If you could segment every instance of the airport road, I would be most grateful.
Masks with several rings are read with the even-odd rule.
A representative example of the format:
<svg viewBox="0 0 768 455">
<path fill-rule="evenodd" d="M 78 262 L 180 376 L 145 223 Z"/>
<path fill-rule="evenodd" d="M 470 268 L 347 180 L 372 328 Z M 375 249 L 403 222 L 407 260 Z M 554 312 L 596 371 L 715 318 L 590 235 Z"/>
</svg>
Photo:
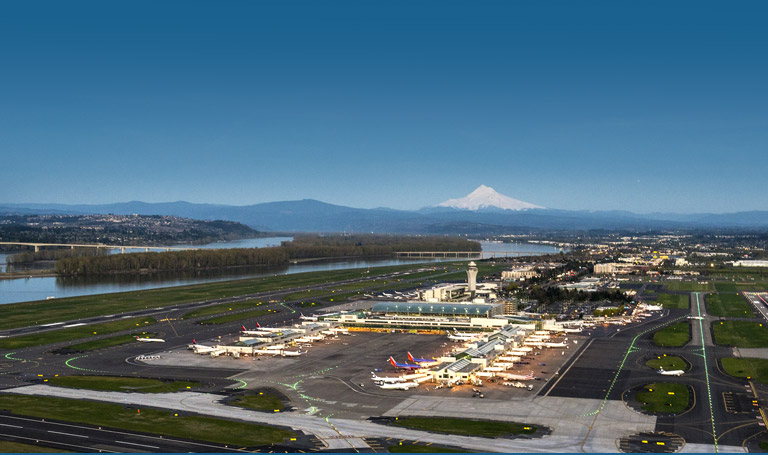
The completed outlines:
<svg viewBox="0 0 768 455">
<path fill-rule="evenodd" d="M 92 426 L 53 421 L 51 420 L 0 414 L 0 435 L 3 439 L 26 443 L 38 444 L 71 451 L 102 452 L 162 452 L 173 453 L 196 452 L 214 452 L 227 453 L 245 451 L 238 449 L 233 449 L 221 444 L 199 442 L 126 431 L 105 429 Z"/>
</svg>

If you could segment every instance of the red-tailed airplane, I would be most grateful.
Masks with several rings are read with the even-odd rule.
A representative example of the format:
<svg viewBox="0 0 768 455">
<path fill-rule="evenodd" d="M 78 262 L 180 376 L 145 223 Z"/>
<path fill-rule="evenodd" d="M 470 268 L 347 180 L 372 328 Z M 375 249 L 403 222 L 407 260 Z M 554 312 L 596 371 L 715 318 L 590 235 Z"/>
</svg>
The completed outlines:
<svg viewBox="0 0 768 455">
<path fill-rule="evenodd" d="M 437 360 L 433 359 L 418 358 L 414 358 L 410 352 L 407 352 L 407 356 L 409 360 L 410 361 L 425 367 L 437 365 L 439 363 Z"/>
<path fill-rule="evenodd" d="M 397 363 L 392 356 L 391 358 L 390 356 L 389 360 L 391 364 L 397 368 L 402 369 L 410 370 L 414 370 L 423 368 L 423 366 L 415 364 L 405 364 Z"/>
</svg>

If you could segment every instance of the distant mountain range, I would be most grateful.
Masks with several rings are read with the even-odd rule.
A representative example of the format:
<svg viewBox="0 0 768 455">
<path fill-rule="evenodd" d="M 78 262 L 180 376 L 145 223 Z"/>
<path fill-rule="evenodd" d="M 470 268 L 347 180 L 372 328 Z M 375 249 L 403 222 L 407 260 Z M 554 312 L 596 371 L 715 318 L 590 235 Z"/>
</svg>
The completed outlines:
<svg viewBox="0 0 768 455">
<path fill-rule="evenodd" d="M 132 202 L 97 205 L 33 204 L 0 204 L 0 214 L 111 214 L 168 215 L 203 220 L 222 220 L 239 222 L 262 231 L 411 233 L 420 234 L 496 234 L 551 230 L 584 230 L 597 229 L 620 230 L 733 228 L 738 229 L 768 229 L 768 211 L 755 211 L 724 214 L 668 214 L 662 213 L 638 214 L 627 211 L 573 211 L 543 208 L 499 194 L 489 187 L 482 186 L 464 198 L 448 200 L 436 206 L 413 211 L 382 208 L 362 209 L 335 205 L 309 199 L 236 206 L 180 202 L 158 203 Z"/>
</svg>

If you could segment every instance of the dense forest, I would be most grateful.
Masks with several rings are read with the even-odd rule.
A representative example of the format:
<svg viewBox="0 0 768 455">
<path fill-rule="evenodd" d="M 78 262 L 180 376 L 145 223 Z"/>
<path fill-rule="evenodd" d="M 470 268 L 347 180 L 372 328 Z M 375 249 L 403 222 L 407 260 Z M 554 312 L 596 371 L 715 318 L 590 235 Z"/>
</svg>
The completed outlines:
<svg viewBox="0 0 768 455">
<path fill-rule="evenodd" d="M 265 248 L 235 249 L 195 250 L 176 252 L 150 253 L 130 253 L 91 257 L 69 257 L 60 259 L 55 265 L 55 272 L 62 275 L 77 275 L 174 271 L 249 266 L 270 266 L 285 265 L 292 259 L 343 257 L 371 257 L 391 255 L 397 251 L 480 251 L 481 247 L 479 243 L 463 239 L 448 237 L 415 237 L 399 236 L 356 235 L 352 236 L 301 236 L 278 247 Z"/>
</svg>

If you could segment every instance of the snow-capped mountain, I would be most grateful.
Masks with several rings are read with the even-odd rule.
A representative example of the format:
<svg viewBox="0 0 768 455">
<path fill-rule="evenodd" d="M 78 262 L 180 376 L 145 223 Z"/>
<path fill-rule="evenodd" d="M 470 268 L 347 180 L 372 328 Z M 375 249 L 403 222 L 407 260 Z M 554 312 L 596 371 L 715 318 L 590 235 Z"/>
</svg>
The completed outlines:
<svg viewBox="0 0 768 455">
<path fill-rule="evenodd" d="M 456 199 L 450 199 L 437 205 L 437 207 L 448 207 L 457 209 L 474 211 L 489 208 L 496 208 L 504 210 L 511 210 L 518 211 L 523 210 L 545 208 L 530 203 L 518 200 L 496 192 L 493 188 L 482 185 L 465 197 Z"/>
</svg>

